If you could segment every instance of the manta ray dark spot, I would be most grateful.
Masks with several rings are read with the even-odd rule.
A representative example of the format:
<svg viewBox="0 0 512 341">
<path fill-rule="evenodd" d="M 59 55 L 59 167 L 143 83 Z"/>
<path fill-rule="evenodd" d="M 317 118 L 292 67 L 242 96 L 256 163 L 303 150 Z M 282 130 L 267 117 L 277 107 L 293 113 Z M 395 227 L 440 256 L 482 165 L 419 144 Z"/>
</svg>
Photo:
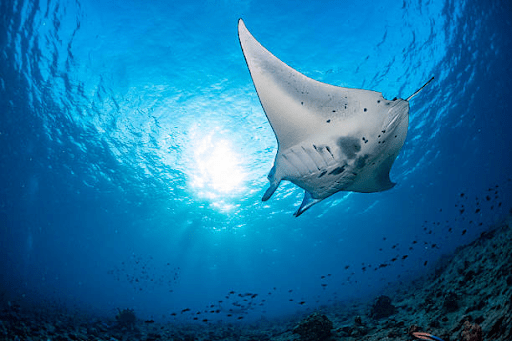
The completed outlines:
<svg viewBox="0 0 512 341">
<path fill-rule="evenodd" d="M 361 146 L 360 142 L 357 138 L 351 137 L 340 137 L 337 142 L 343 154 L 349 159 L 355 159 L 356 155 L 356 153 L 360 151 L 361 150 Z"/>
<path fill-rule="evenodd" d="M 367 112 L 367 108 L 364 108 L 364 112 Z"/>
<path fill-rule="evenodd" d="M 330 123 L 332 121 L 329 119 L 325 122 Z"/>
<path fill-rule="evenodd" d="M 337 112 L 335 111 L 337 110 L 332 110 L 333 113 Z"/>
<path fill-rule="evenodd" d="M 382 101 L 378 100 L 377 99 L 377 103 L 380 103 Z"/>
<path fill-rule="evenodd" d="M 365 156 L 361 156 L 356 159 L 355 166 L 358 168 L 363 168 L 366 164 L 367 160 L 369 156 L 368 154 L 363 155 Z"/>
<path fill-rule="evenodd" d="M 323 172 L 317 177 L 320 178 L 322 177 L 328 172 L 324 170 L 325 171 L 321 171 Z"/>
<path fill-rule="evenodd" d="M 344 171 L 345 167 L 346 166 L 340 166 L 342 167 L 338 167 L 333 170 L 328 174 L 330 175 L 336 175 L 340 174 Z"/>
<path fill-rule="evenodd" d="M 301 102 L 301 105 L 304 105 L 304 102 Z"/>
</svg>

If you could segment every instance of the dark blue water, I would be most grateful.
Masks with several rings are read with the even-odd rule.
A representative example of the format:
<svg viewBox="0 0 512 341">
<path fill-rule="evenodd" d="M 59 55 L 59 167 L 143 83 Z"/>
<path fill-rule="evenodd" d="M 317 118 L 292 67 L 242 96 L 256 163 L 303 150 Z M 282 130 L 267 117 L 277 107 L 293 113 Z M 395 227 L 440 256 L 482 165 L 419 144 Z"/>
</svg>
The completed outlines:
<svg viewBox="0 0 512 341">
<path fill-rule="evenodd" d="M 113 316 L 119 308 L 133 308 L 139 317 L 191 321 L 198 310 L 210 320 L 236 321 L 239 317 L 248 320 L 310 310 L 340 300 L 370 297 L 390 286 L 403 285 L 425 273 L 442 254 L 470 241 L 507 213 L 511 206 L 512 130 L 512 9 L 509 1 L 405 1 L 351 2 L 239 1 L 18 1 L 0 1 L 0 293 L 3 299 L 40 304 L 52 303 Z M 315 79 L 335 85 L 377 90 L 387 98 L 406 98 L 433 75 L 436 79 L 411 102 L 409 136 L 392 170 L 391 179 L 399 185 L 386 192 L 370 194 L 339 193 L 310 209 L 298 219 L 292 216 L 302 199 L 302 190 L 289 183 L 282 184 L 269 202 L 260 202 L 278 145 L 258 100 L 238 42 L 236 21 L 241 17 L 258 40 L 284 62 Z"/>
</svg>

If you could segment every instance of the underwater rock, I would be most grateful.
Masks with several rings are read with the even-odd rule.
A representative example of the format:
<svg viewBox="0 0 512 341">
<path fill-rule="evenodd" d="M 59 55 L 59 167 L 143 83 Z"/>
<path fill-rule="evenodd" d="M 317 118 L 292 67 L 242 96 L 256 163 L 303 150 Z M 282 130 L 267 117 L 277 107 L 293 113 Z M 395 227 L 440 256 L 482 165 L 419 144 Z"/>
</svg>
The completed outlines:
<svg viewBox="0 0 512 341">
<path fill-rule="evenodd" d="M 445 296 L 443 306 L 447 312 L 453 312 L 457 311 L 459 307 L 458 304 L 458 298 L 457 294 L 453 293 L 454 292 L 450 292 Z"/>
<path fill-rule="evenodd" d="M 355 326 L 350 330 L 350 334 L 348 334 L 352 337 L 358 337 L 363 336 L 368 334 L 368 330 L 366 327 L 362 326 Z"/>
<path fill-rule="evenodd" d="M 463 330 L 461 334 L 462 341 L 482 341 L 483 339 L 482 332 L 482 328 L 477 324 L 472 324 L 468 321 L 465 321 L 463 326 Z"/>
<path fill-rule="evenodd" d="M 374 319 L 380 319 L 386 317 L 388 317 L 396 312 L 396 308 L 391 303 L 391 299 L 387 296 L 381 295 L 383 296 L 379 296 L 374 304 L 371 309 L 370 316 Z"/>
<path fill-rule="evenodd" d="M 410 325 L 408 329 L 408 335 L 413 335 L 414 332 L 420 332 L 421 330 L 421 329 L 418 325 L 412 324 L 414 325 Z"/>
<path fill-rule="evenodd" d="M 345 326 L 337 329 L 336 332 L 338 336 L 345 337 L 358 337 L 363 336 L 368 334 L 368 330 L 367 326 L 363 323 L 361 316 L 357 315 L 354 319 L 354 325 L 352 326 Z"/>
<path fill-rule="evenodd" d="M 331 335 L 331 331 L 333 327 L 333 323 L 324 315 L 319 313 L 313 313 L 303 320 L 294 328 L 293 333 L 300 335 L 300 340 L 305 341 L 314 341 L 327 340 Z"/>
<path fill-rule="evenodd" d="M 146 341 L 154 341 L 159 340 L 162 336 L 160 334 L 156 333 L 148 333 L 147 338 L 146 336 Z"/>
<path fill-rule="evenodd" d="M 119 326 L 128 328 L 129 330 L 133 330 L 136 321 L 136 317 L 133 309 L 126 309 L 122 310 L 118 309 L 118 313 L 115 318 L 118 323 Z"/>
</svg>

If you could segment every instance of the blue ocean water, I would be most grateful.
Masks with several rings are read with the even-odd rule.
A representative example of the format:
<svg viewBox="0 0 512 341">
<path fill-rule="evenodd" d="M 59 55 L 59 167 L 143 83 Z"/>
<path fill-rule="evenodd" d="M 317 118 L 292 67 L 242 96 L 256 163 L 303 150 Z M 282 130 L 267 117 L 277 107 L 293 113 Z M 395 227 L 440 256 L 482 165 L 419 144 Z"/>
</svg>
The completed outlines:
<svg viewBox="0 0 512 341">
<path fill-rule="evenodd" d="M 52 303 L 113 316 L 119 308 L 133 308 L 139 317 L 192 322 L 198 311 L 209 321 L 253 320 L 309 311 L 325 304 L 373 296 L 387 288 L 403 285 L 427 272 L 439 257 L 470 241 L 507 213 L 511 206 L 512 143 L 510 105 L 512 94 L 512 7 L 509 1 L 318 1 L 299 4 L 295 1 L 77 1 L 0 1 L 0 295 L 5 299 L 41 304 Z M 297 219 L 292 215 L 302 200 L 303 191 L 289 183 L 282 184 L 268 203 L 261 201 L 278 144 L 258 100 L 238 42 L 237 22 L 240 17 L 263 45 L 290 66 L 319 81 L 341 86 L 377 90 L 387 98 L 406 98 L 433 75 L 435 80 L 411 101 L 408 137 L 392 169 L 391 180 L 399 184 L 389 191 L 370 194 L 339 193 L 318 204 Z"/>
</svg>

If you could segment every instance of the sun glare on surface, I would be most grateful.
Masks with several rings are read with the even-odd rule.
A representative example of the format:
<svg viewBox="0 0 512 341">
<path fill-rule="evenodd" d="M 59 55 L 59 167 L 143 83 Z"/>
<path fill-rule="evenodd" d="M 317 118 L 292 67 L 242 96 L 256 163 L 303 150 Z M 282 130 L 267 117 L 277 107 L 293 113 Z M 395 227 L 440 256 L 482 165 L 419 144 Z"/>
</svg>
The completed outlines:
<svg viewBox="0 0 512 341">
<path fill-rule="evenodd" d="M 194 127 L 191 131 L 192 141 L 196 141 L 191 146 L 192 159 L 190 173 L 189 173 L 191 185 L 195 190 L 198 196 L 209 199 L 217 199 L 223 197 L 235 195 L 243 191 L 244 187 L 245 176 L 243 170 L 241 157 L 233 148 L 233 144 L 231 140 L 223 134 L 216 132 L 220 129 L 212 129 L 206 132 Z"/>
</svg>

